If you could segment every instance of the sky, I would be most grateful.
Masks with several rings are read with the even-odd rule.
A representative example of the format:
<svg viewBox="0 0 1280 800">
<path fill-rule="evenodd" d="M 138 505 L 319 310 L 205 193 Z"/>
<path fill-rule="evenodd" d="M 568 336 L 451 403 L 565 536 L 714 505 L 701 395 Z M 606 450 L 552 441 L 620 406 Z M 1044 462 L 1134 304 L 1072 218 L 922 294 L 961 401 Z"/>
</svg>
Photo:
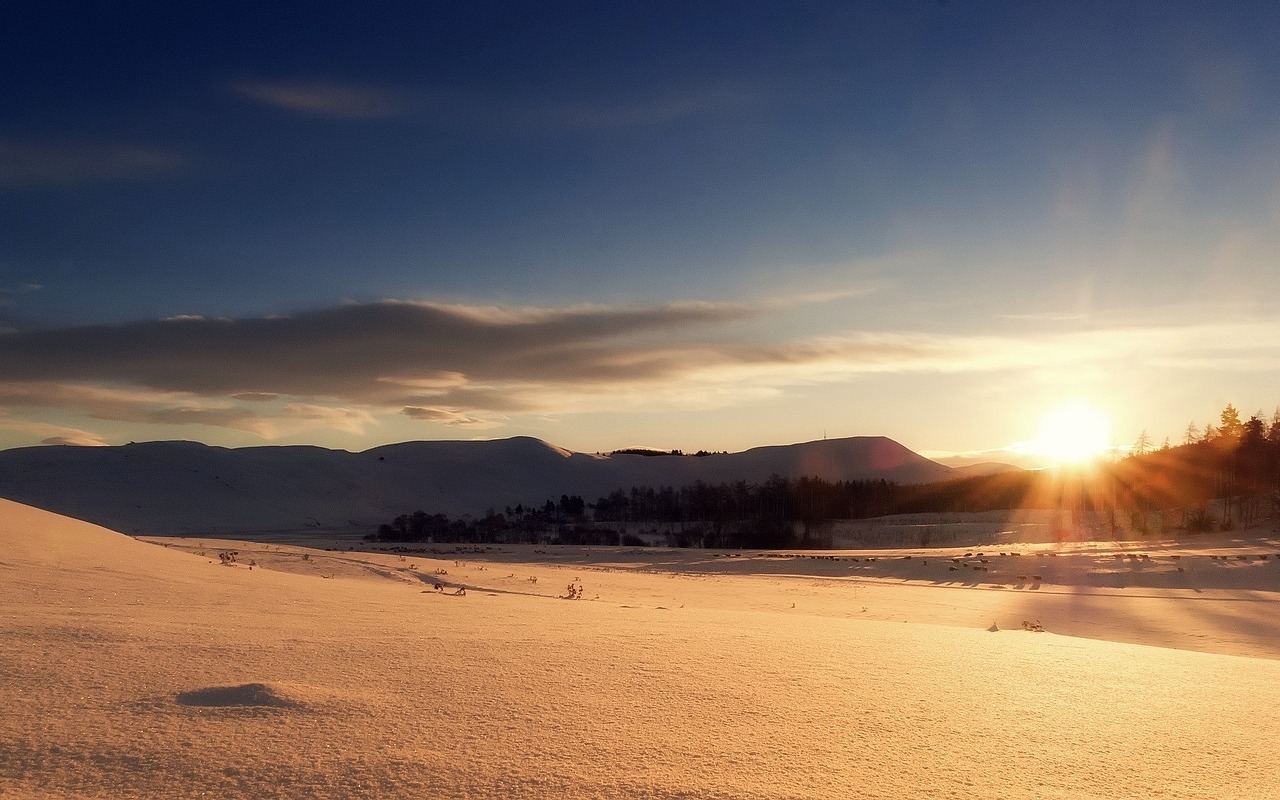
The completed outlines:
<svg viewBox="0 0 1280 800">
<path fill-rule="evenodd" d="M 1280 397 L 1280 10 L 1272 3 L 812 2 L 240 4 L 17 2 L 0 6 L 0 428 L 0 447 L 186 439 L 220 445 L 311 444 L 357 450 L 395 441 L 533 436 L 585 453 L 635 446 L 717 451 L 855 435 L 887 435 L 930 457 L 1023 462 L 1042 418 L 1063 403 L 1087 403 L 1107 418 L 1114 443 L 1181 441 L 1189 423 L 1212 423 L 1226 403 L 1271 417 Z"/>
</svg>

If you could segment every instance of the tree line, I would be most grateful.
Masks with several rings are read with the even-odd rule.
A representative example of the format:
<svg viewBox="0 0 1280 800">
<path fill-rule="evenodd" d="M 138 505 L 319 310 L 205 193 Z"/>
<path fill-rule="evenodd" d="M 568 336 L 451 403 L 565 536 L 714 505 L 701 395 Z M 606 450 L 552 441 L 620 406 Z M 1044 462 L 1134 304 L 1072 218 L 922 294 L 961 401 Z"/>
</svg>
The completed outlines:
<svg viewBox="0 0 1280 800">
<path fill-rule="evenodd" d="M 1194 532 L 1254 524 L 1280 507 L 1280 409 L 1267 421 L 1258 413 L 1243 422 L 1236 407 L 1227 405 L 1216 424 L 1200 429 L 1192 423 L 1182 444 L 1153 447 L 1145 430 L 1123 458 L 1082 468 L 1013 471 L 920 485 L 901 485 L 887 480 L 829 481 L 813 477 L 790 478 L 776 475 L 760 483 L 737 482 L 617 489 L 589 504 L 577 494 L 527 507 L 522 504 L 476 518 L 454 519 L 421 511 L 397 517 L 368 538 L 390 542 L 550 543 L 619 545 L 645 543 L 624 531 L 644 526 L 665 527 L 668 545 L 736 548 L 829 547 L 832 541 L 824 523 L 911 513 L 980 512 L 1017 509 L 1064 509 L 1105 521 L 1112 530 L 1147 531 L 1153 517 Z"/>
<path fill-rule="evenodd" d="M 507 507 L 504 512 L 488 511 L 483 517 L 454 519 L 421 511 L 403 515 L 380 527 L 371 539 L 387 542 L 550 543 L 618 545 L 645 543 L 625 530 L 648 526 L 665 528 L 668 545 L 730 548 L 829 547 L 832 542 L 822 523 L 836 519 L 863 519 L 891 514 L 930 511 L 984 511 L 1009 507 L 1007 503 L 1027 496 L 1026 479 L 1019 472 L 919 486 L 901 485 L 888 480 L 830 481 L 812 477 L 794 479 L 776 475 L 763 482 L 697 483 L 684 487 L 633 487 L 629 490 L 618 489 L 588 505 L 580 496 L 562 495 L 559 503 L 549 499 L 543 505 Z"/>
<path fill-rule="evenodd" d="M 1242 525 L 1247 527 L 1280 510 L 1280 408 L 1267 420 L 1260 411 L 1242 422 L 1238 409 L 1229 403 L 1220 414 L 1217 425 L 1210 423 L 1202 430 L 1193 423 L 1189 424 L 1182 445 L 1170 446 L 1167 440 L 1160 448 L 1153 448 L 1144 430 L 1127 456 L 1114 466 L 1115 507 L 1131 512 L 1140 527 L 1152 512 L 1174 512 L 1180 516 L 1179 523 L 1192 531 L 1229 530 Z"/>
</svg>

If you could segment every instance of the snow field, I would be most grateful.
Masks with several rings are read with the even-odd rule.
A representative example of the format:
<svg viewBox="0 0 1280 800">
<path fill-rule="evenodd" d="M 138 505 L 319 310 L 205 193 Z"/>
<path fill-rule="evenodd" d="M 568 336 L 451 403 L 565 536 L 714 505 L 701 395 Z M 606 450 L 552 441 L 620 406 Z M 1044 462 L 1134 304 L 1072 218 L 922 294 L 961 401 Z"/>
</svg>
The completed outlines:
<svg viewBox="0 0 1280 800">
<path fill-rule="evenodd" d="M 1280 660 L 1009 630 L 990 633 L 980 615 L 995 611 L 1014 620 L 1033 593 L 788 575 L 663 573 L 579 565 L 511 564 L 416 558 L 413 571 L 399 557 L 274 551 L 306 575 L 246 566 L 247 549 L 236 566 L 123 537 L 83 523 L 5 503 L 0 509 L 0 663 L 6 702 L 0 718 L 0 797 L 53 797 L 847 798 L 852 797 L 1277 797 L 1275 696 Z M 1131 597 L 1087 595 L 1102 612 L 1097 634 L 1187 619 L 1226 651 L 1235 620 L 1190 613 L 1180 596 Z M 432 575 L 471 587 L 464 597 L 437 593 L 413 573 Z M 582 602 L 553 598 L 572 577 L 586 587 Z M 1035 610 L 1076 608 L 1079 598 L 1065 592 Z M 1274 611 L 1275 598 L 1256 592 L 1251 602 Z"/>
</svg>

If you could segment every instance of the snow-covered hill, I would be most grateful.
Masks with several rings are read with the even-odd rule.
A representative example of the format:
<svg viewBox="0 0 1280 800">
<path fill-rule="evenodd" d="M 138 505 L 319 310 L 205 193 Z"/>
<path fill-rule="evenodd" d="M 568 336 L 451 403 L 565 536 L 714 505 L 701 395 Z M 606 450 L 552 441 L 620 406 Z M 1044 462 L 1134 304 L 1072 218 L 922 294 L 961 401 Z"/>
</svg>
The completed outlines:
<svg viewBox="0 0 1280 800">
<path fill-rule="evenodd" d="M 420 441 L 383 446 L 359 453 L 304 446 L 278 446 L 229 449 L 182 441 L 154 442 L 102 448 L 55 446 L 20 448 L 0 452 L 0 496 L 130 533 L 226 533 L 374 524 L 416 509 L 458 516 L 519 504 L 538 504 L 565 494 L 582 496 L 590 502 L 615 489 L 636 486 L 685 486 L 696 482 L 763 481 L 772 475 L 821 477 L 828 480 L 885 479 L 909 484 L 945 479 L 953 472 L 884 437 L 859 437 L 819 441 L 702 457 L 620 455 L 602 456 L 570 452 L 534 438 L 520 437 L 489 441 Z"/>
</svg>

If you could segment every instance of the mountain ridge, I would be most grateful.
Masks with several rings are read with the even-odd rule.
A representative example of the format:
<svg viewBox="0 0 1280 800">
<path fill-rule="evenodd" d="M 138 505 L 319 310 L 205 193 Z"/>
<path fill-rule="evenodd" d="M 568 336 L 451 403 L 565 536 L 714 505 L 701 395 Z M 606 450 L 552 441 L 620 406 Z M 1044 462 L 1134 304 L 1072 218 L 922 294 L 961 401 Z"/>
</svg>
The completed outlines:
<svg viewBox="0 0 1280 800">
<path fill-rule="evenodd" d="M 225 447 L 180 440 L 136 443 L 111 447 L 37 446 L 0 451 L 0 496 L 128 533 L 163 534 L 225 534 L 377 524 L 399 514 L 419 510 L 456 516 L 482 514 L 488 509 L 578 494 L 590 502 L 618 488 L 672 486 L 743 481 L 756 484 L 775 474 L 790 478 L 806 476 L 830 480 L 887 480 L 905 484 L 941 481 L 957 474 L 952 468 L 933 462 L 884 436 L 865 436 L 756 447 L 736 453 L 695 456 L 600 455 L 570 451 L 532 436 L 480 441 L 428 440 L 394 443 L 356 452 L 305 445 Z"/>
</svg>

